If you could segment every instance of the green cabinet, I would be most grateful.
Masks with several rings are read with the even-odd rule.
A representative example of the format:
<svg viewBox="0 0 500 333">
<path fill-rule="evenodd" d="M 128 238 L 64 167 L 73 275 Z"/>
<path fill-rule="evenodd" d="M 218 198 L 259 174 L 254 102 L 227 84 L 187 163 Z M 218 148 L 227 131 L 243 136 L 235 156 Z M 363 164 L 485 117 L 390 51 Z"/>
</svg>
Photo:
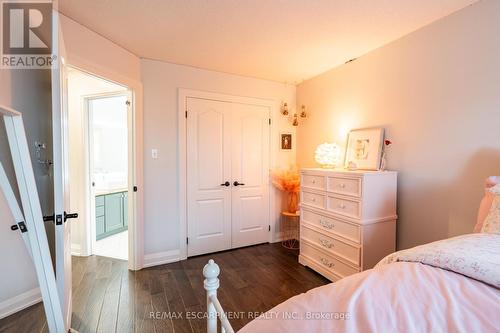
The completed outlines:
<svg viewBox="0 0 500 333">
<path fill-rule="evenodd" d="M 128 226 L 128 192 L 119 192 L 96 196 L 95 202 L 96 206 L 96 241 L 120 232 L 127 230 Z"/>
</svg>

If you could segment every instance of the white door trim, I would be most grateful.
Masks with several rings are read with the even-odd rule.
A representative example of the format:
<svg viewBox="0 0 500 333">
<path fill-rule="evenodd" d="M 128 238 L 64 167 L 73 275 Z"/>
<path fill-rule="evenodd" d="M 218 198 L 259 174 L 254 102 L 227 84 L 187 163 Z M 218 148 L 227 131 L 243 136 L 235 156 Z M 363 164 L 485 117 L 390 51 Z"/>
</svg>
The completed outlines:
<svg viewBox="0 0 500 333">
<path fill-rule="evenodd" d="M 141 186 L 142 178 L 139 182 L 139 172 L 138 167 L 143 164 L 142 156 L 137 153 L 138 137 L 137 118 L 139 117 L 137 107 L 137 91 L 133 86 L 110 79 L 105 76 L 99 75 L 69 63 L 66 67 L 75 69 L 81 72 L 100 79 L 122 86 L 127 89 L 115 94 L 130 94 L 131 98 L 131 111 L 129 115 L 129 128 L 128 132 L 130 144 L 129 142 L 129 173 L 128 190 L 130 195 L 128 197 L 129 203 L 128 207 L 129 225 L 129 251 L 128 266 L 129 270 L 139 270 L 143 268 L 144 259 L 143 254 L 144 241 L 143 234 L 142 205 L 138 205 L 142 200 L 143 190 Z M 89 141 L 88 132 L 88 119 L 87 108 L 83 104 L 85 125 L 84 136 L 85 143 L 88 145 Z M 83 96 L 83 103 L 87 97 L 111 96 L 116 93 L 103 93 Z M 85 183 L 85 189 L 90 188 L 90 178 L 86 176 Z M 89 174 L 89 165 L 86 163 L 84 170 L 87 175 Z M 134 186 L 139 186 L 139 192 L 133 192 Z M 87 215 L 90 219 L 90 207 L 87 207 Z M 90 251 L 92 245 L 89 243 L 87 246 Z M 85 194 L 87 200 L 90 193 Z M 92 240 L 86 239 L 85 243 Z M 90 158 L 87 154 L 86 158 Z"/>
<path fill-rule="evenodd" d="M 271 123 L 274 123 L 272 118 L 278 105 L 274 100 L 250 97 L 246 97 L 206 91 L 178 88 L 178 175 L 179 183 L 178 188 L 179 198 L 180 234 L 179 232 L 180 251 L 179 260 L 187 259 L 187 187 L 187 133 L 186 124 L 187 98 L 196 98 L 235 103 L 255 105 L 269 107 Z M 274 231 L 273 218 L 274 196 L 270 195 L 270 201 L 269 220 L 271 224 L 271 229 L 268 240 L 272 242 Z M 270 145 L 269 149 L 270 159 L 270 166 L 274 166 L 274 156 L 272 146 L 272 138 L 275 133 L 271 125 L 270 136 Z"/>
</svg>

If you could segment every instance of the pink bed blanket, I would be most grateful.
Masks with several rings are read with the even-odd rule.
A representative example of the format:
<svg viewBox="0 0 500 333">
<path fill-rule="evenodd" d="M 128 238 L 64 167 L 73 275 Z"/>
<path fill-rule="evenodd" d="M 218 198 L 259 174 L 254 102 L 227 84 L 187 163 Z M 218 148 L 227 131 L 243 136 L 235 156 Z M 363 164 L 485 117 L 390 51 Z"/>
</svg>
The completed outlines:
<svg viewBox="0 0 500 333">
<path fill-rule="evenodd" d="M 500 290 L 498 286 L 500 251 L 500 235 L 473 234 L 458 237 L 398 252 L 385 258 L 373 269 L 359 273 L 294 297 L 277 306 L 244 327 L 240 332 L 270 332 L 296 333 L 315 332 L 490 332 L 500 332 Z"/>
</svg>

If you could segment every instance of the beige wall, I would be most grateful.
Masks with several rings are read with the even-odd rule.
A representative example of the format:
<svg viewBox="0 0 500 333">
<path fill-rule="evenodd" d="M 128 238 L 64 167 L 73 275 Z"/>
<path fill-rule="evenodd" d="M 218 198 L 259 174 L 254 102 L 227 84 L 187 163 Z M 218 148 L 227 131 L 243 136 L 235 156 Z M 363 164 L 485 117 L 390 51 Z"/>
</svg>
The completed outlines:
<svg viewBox="0 0 500 333">
<path fill-rule="evenodd" d="M 132 86 L 138 81 L 140 81 L 140 59 L 135 55 L 107 39 L 90 30 L 82 25 L 65 16 L 60 13 L 60 21 L 66 54 L 67 60 L 69 64 L 114 80 Z"/>
<path fill-rule="evenodd" d="M 500 174 L 500 0 L 483 0 L 366 55 L 353 62 L 334 69 L 299 85 L 297 92 L 297 105 L 306 104 L 311 116 L 298 130 L 298 163 L 304 167 L 314 166 L 313 153 L 316 145 L 327 140 L 344 145 L 348 129 L 378 126 L 386 127 L 387 135 L 394 143 L 388 154 L 388 168 L 399 171 L 398 248 L 405 248 L 426 242 L 472 231 L 482 191 L 483 180 L 487 175 Z"/>
<path fill-rule="evenodd" d="M 136 224 L 134 228 L 129 227 L 129 236 L 136 239 L 136 258 L 129 257 L 129 264 L 135 268 L 141 268 L 143 259 L 143 227 L 144 223 L 143 216 L 143 196 L 144 192 L 143 177 L 143 91 L 141 77 L 140 59 L 132 53 L 65 16 L 60 14 L 60 19 L 65 46 L 66 56 L 66 64 L 116 83 L 126 86 L 133 92 L 135 111 L 135 145 L 134 149 L 136 161 L 135 170 L 135 183 L 138 187 L 138 191 L 135 195 L 135 204 Z"/>
<path fill-rule="evenodd" d="M 142 76 L 144 87 L 144 118 L 145 134 L 144 138 L 145 216 L 145 261 L 149 262 L 149 258 L 175 258 L 180 247 L 180 222 L 178 189 L 179 185 L 178 166 L 178 88 L 185 88 L 241 96 L 270 99 L 279 104 L 283 101 L 287 101 L 293 110 L 295 106 L 295 87 L 274 82 L 215 72 L 150 60 L 142 60 Z M 272 167 L 285 167 L 295 162 L 295 152 L 283 152 L 278 150 L 279 132 L 284 131 L 294 132 L 294 128 L 288 120 L 279 114 L 279 110 L 274 110 L 271 143 L 275 163 Z M 281 194 L 274 191 L 275 202 L 273 227 L 278 220 L 281 203 Z M 159 151 L 158 159 L 153 160 L 150 153 L 154 147 Z"/>
</svg>

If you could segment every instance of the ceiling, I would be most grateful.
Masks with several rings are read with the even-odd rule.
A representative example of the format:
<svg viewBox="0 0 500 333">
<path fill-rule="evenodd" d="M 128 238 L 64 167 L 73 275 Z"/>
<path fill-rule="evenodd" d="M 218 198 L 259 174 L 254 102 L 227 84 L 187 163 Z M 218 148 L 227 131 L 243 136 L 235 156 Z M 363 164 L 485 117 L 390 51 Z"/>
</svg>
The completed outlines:
<svg viewBox="0 0 500 333">
<path fill-rule="evenodd" d="M 473 3 L 478 0 L 146 0 L 59 0 L 60 12 L 141 57 L 229 73 L 290 83 L 296 83 L 312 77 L 381 46 L 449 14 Z"/>
</svg>

